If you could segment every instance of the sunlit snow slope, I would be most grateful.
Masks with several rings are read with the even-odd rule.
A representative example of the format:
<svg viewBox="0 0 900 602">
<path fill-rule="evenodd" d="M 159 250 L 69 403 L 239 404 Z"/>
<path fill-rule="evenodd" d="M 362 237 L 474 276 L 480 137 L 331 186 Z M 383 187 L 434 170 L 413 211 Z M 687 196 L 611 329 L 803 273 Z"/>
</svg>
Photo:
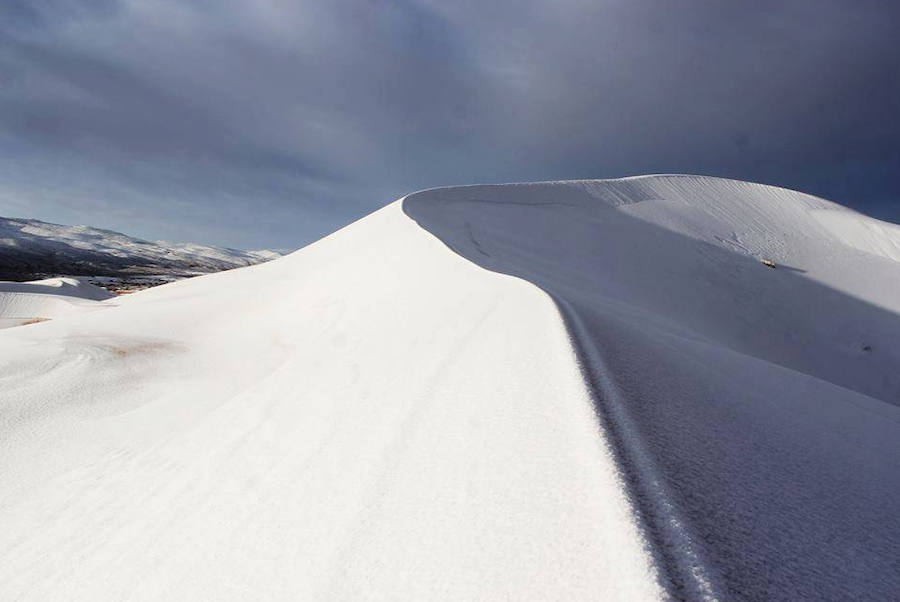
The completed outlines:
<svg viewBox="0 0 900 602">
<path fill-rule="evenodd" d="M 668 593 L 676 597 L 739 600 L 887 600 L 900 592 L 900 393 L 900 230 L 805 194 L 756 184 L 688 176 L 651 176 L 620 180 L 468 187 L 428 191 L 406 198 L 405 211 L 462 256 L 486 268 L 533 282 L 554 297 L 564 315 L 600 417 Z M 763 258 L 775 262 L 776 270 L 761 264 Z"/>
<path fill-rule="evenodd" d="M 271 263 L 171 284 L 115 300 L 119 307 L 0 332 L 0 598 L 15 600 L 531 600 L 655 599 L 662 595 L 657 574 L 595 416 L 560 314 L 549 297 L 531 284 L 484 270 L 456 255 L 404 215 L 398 202 L 299 252 Z"/>
<path fill-rule="evenodd" d="M 0 281 L 0 329 L 73 314 L 73 313 L 98 309 L 104 307 L 98 302 L 115 296 L 104 289 L 72 278 L 51 278 L 43 280 L 28 282 L 12 282 Z"/>
<path fill-rule="evenodd" d="M 801 193 L 747 183 L 683 175 L 616 180 L 439 189 L 414 194 L 297 253 L 269 263 L 170 284 L 102 303 L 110 306 L 0 333 L 0 598 L 33 600 L 271 600 L 633 600 L 666 598 L 706 600 L 891 599 L 900 589 L 900 369 L 900 239 L 896 228 Z"/>
</svg>

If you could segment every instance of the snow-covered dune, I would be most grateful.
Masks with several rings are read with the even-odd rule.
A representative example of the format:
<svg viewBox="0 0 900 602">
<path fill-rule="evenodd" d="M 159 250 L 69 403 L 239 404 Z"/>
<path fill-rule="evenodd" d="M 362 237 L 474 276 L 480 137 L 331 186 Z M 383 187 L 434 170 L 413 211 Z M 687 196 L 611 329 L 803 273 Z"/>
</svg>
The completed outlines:
<svg viewBox="0 0 900 602">
<path fill-rule="evenodd" d="M 119 299 L 119 308 L 2 332 L 0 339 L 0 417 L 0 582 L 10 599 L 356 600 L 593 599 L 601 590 L 608 599 L 655 599 L 661 591 L 611 456 L 601 436 L 561 318 L 549 297 L 531 284 L 484 270 L 455 255 L 405 216 L 398 202 L 300 252 L 267 264 L 171 284 Z"/>
<path fill-rule="evenodd" d="M 669 176 L 597 181 L 438 189 L 412 195 L 300 251 L 269 263 L 166 285 L 115 300 L 117 306 L 0 332 L 0 579 L 9 599 L 598 600 L 685 599 L 886 599 L 899 589 L 900 523 L 893 508 L 900 491 L 900 285 L 896 229 L 814 197 L 770 187 L 709 178 Z"/>
<path fill-rule="evenodd" d="M 652 176 L 620 180 L 456 188 L 423 192 L 405 200 L 406 212 L 458 253 L 489 269 L 523 278 L 550 293 L 563 311 L 603 425 L 667 589 L 677 597 L 731 599 L 891 599 L 900 589 L 900 519 L 895 512 L 900 487 L 900 265 L 892 253 L 900 242 L 897 228 L 805 194 L 756 184 L 690 176 Z"/>
<path fill-rule="evenodd" d="M 101 307 L 98 302 L 113 297 L 113 294 L 99 287 L 71 278 L 52 278 L 31 282 L 0 282 L 0 329 L 67 315 L 76 312 L 94 309 Z"/>
</svg>

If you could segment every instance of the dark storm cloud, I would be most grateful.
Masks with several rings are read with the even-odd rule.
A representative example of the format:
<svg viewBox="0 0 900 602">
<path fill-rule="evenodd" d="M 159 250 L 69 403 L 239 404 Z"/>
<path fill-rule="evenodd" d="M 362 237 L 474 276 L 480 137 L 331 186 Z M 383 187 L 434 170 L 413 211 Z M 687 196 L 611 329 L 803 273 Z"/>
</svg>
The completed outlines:
<svg viewBox="0 0 900 602">
<path fill-rule="evenodd" d="M 649 0 L 476 2 L 402 1 L 243 1 L 38 0 L 0 3 L 0 212 L 89 223 L 155 237 L 187 238 L 246 246 L 297 246 L 404 193 L 421 187 L 472 182 L 616 176 L 650 172 L 710 173 L 801 188 L 880 215 L 900 217 L 900 45 L 897 3 L 876 1 L 658 2 Z"/>
</svg>

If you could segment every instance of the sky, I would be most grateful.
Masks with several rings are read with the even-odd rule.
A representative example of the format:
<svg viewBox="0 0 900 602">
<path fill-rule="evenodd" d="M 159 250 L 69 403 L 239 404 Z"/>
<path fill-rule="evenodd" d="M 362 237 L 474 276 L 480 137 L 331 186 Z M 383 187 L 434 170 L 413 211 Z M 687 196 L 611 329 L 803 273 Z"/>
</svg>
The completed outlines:
<svg viewBox="0 0 900 602">
<path fill-rule="evenodd" d="M 822 196 L 877 217 L 900 222 L 900 3 L 895 0 L 551 0 L 352 0 L 3 0 L 0 4 L 0 215 L 109 228 L 145 238 L 208 243 L 241 248 L 298 248 L 407 193 L 429 187 L 475 183 L 616 177 L 649 173 L 701 173 L 781 185 Z"/>
</svg>

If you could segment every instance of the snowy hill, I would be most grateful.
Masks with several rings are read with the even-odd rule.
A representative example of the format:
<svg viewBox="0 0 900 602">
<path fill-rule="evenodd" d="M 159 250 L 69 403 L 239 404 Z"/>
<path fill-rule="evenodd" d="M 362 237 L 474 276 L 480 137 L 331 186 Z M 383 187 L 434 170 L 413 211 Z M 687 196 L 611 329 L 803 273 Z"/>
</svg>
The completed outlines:
<svg viewBox="0 0 900 602">
<path fill-rule="evenodd" d="M 413 194 L 300 251 L 264 265 L 187 280 L 115 299 L 115 306 L 0 332 L 0 525 L 0 581 L 12 599 L 496 599 L 535 600 L 748 599 L 889 599 L 899 588 L 900 523 L 894 510 L 900 490 L 900 270 L 897 229 L 823 200 L 783 189 L 713 178 L 654 176 L 616 180 L 437 189 Z"/>
<path fill-rule="evenodd" d="M 71 278 L 53 278 L 31 282 L 0 282 L 0 328 L 4 328 L 42 321 L 70 314 L 77 311 L 85 311 L 101 308 L 99 302 L 116 296 L 105 289 Z"/>
<path fill-rule="evenodd" d="M 46 274 L 97 276 L 156 275 L 167 274 L 180 276 L 214 272 L 246 266 L 270 260 L 282 254 L 275 251 L 245 251 L 192 244 L 145 241 L 116 232 L 83 226 L 65 226 L 27 219 L 0 218 L 0 280 L 28 280 Z"/>
</svg>

